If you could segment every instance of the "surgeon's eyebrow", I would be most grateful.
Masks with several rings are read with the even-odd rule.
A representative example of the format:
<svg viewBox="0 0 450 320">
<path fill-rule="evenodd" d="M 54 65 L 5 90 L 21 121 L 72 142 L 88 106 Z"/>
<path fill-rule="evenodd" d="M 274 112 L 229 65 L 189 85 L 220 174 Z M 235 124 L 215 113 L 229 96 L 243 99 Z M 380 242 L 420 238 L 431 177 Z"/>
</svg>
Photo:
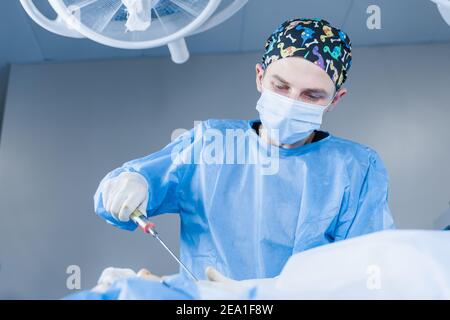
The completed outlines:
<svg viewBox="0 0 450 320">
<path fill-rule="evenodd" d="M 283 79 L 279 76 L 277 75 L 273 75 L 273 79 L 274 78 L 279 81 L 283 83 L 284 84 L 290 85 L 288 84 L 291 84 L 287 81 Z"/>
</svg>

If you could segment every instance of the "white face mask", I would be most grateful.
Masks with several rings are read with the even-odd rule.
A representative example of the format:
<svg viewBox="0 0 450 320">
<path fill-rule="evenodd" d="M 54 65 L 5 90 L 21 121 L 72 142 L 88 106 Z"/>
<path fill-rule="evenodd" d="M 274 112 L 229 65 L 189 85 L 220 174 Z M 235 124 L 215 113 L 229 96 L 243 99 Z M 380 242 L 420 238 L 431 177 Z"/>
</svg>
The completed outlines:
<svg viewBox="0 0 450 320">
<path fill-rule="evenodd" d="M 258 102 L 256 108 L 260 115 L 260 119 L 270 138 L 275 142 L 279 144 L 293 144 L 306 138 L 315 130 L 319 129 L 322 123 L 323 112 L 330 106 L 332 101 L 326 106 L 315 105 L 292 99 L 269 90 L 264 89 Z M 278 138 L 274 133 L 278 132 Z"/>
</svg>

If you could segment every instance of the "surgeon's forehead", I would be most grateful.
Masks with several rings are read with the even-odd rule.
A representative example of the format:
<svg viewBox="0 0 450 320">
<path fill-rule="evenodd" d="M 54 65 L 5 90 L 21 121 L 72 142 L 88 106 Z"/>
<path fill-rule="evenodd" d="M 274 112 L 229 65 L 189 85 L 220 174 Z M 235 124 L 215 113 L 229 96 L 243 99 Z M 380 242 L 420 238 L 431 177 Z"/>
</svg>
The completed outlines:
<svg viewBox="0 0 450 320">
<path fill-rule="evenodd" d="M 332 81 L 328 75 L 323 69 L 311 62 L 300 57 L 290 57 L 275 61 L 268 66 L 266 71 L 266 75 L 270 80 L 275 81 L 283 82 L 288 84 L 292 87 L 299 89 L 319 89 L 331 94 L 333 93 L 335 87 Z"/>
</svg>

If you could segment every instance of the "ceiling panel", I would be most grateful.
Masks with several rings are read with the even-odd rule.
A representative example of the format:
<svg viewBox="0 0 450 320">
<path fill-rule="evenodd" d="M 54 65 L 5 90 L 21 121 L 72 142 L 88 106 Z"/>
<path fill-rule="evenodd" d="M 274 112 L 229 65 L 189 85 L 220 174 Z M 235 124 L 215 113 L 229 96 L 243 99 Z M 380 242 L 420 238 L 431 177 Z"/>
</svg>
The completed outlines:
<svg viewBox="0 0 450 320">
<path fill-rule="evenodd" d="M 64 37 L 48 32 L 33 22 L 29 22 L 33 24 L 32 28 L 41 47 L 45 60 L 58 61 L 68 60 L 87 59 L 112 58 L 132 57 L 141 55 L 145 52 L 141 50 L 127 50 L 108 47 L 94 42 L 88 39 L 76 39 Z M 152 51 L 156 54 L 165 54 L 167 53 L 165 48 L 158 48 Z"/>
<path fill-rule="evenodd" d="M 427 42 L 437 42 L 450 41 L 450 28 L 441 17 L 436 5 L 429 0 L 355 0 L 347 20 L 344 25 L 345 30 L 348 32 L 354 46 L 367 46 L 376 44 L 380 45 L 405 44 Z M 374 4 L 379 5 L 381 16 L 381 29 L 377 30 L 368 30 L 366 21 L 369 16 L 366 12 L 369 5 Z"/>
<path fill-rule="evenodd" d="M 187 38 L 188 45 L 192 53 L 209 53 L 232 52 L 236 52 L 240 51 L 240 42 L 245 16 L 245 10 L 243 9 L 224 23 L 209 30 L 203 33 L 197 34 Z"/>
<path fill-rule="evenodd" d="M 6 63 L 32 62 L 42 60 L 42 54 L 31 29 L 28 23 L 27 24 L 28 17 L 21 7 L 18 0 L 0 0 L 0 65 Z"/>
</svg>

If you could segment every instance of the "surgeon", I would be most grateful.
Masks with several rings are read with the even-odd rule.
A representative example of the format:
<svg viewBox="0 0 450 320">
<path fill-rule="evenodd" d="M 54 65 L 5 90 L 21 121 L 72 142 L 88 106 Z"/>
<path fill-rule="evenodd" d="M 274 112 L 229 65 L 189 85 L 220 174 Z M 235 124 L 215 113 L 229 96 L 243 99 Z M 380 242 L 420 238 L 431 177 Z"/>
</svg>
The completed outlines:
<svg viewBox="0 0 450 320">
<path fill-rule="evenodd" d="M 331 111 L 348 92 L 343 86 L 347 78 L 352 59 L 350 39 L 347 34 L 321 19 L 293 19 L 282 23 L 268 39 L 261 62 L 256 65 L 256 86 L 261 95 L 256 104 L 260 119 L 248 120 L 207 120 L 177 138 L 164 148 L 145 157 L 128 162 L 107 174 L 101 182 L 94 198 L 96 212 L 114 226 L 133 231 L 137 226 L 128 218 L 136 209 L 149 217 L 165 213 L 179 213 L 181 223 L 180 258 L 198 279 L 205 279 L 205 267 L 212 266 L 225 276 L 237 280 L 276 277 L 292 254 L 337 241 L 395 227 L 388 205 L 388 178 L 386 170 L 378 154 L 367 146 L 341 138 L 320 129 L 324 114 Z M 243 137 L 242 143 L 234 143 L 239 137 Z"/>
</svg>

